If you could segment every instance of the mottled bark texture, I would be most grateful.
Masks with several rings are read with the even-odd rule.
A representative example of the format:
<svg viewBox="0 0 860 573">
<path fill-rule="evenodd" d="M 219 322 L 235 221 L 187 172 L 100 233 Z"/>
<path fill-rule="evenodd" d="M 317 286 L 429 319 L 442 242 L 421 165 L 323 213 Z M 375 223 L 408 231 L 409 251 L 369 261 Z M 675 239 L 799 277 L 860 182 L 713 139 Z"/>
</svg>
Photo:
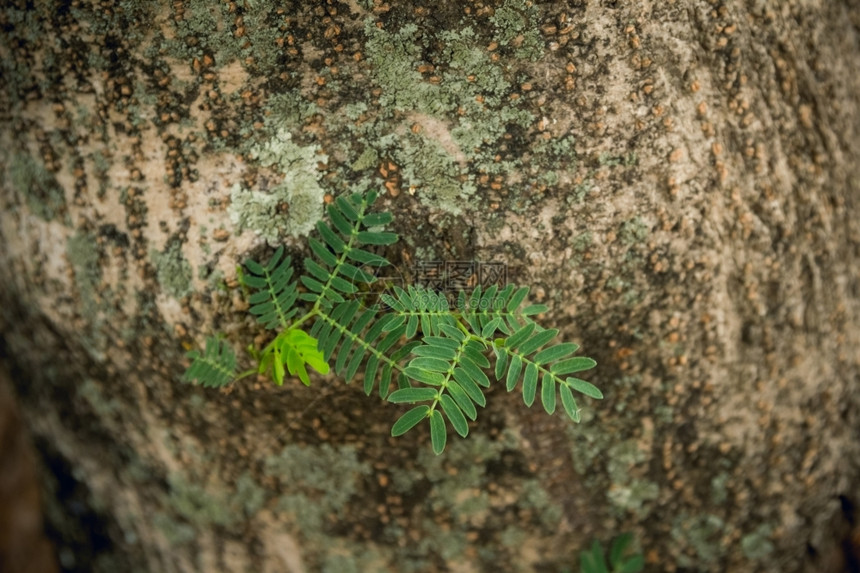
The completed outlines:
<svg viewBox="0 0 860 573">
<path fill-rule="evenodd" d="M 40 500 L 39 482 L 32 444 L 21 420 L 15 399 L 11 391 L 11 384 L 8 371 L 0 365 L 0 509 L 0 570 L 9 573 L 55 573 L 58 569 L 53 548 L 45 537 Z"/>
<path fill-rule="evenodd" d="M 837 571 L 850 566 L 855 504 L 860 503 L 860 292 L 860 32 L 857 2 L 845 0 L 487 1 L 468 2 L 199 0 L 11 2 L 2 8 L 2 192 L 0 196 L 2 325 L 27 423 L 78 493 L 64 519 L 88 515 L 93 568 L 104 571 L 563 571 L 589 541 L 632 530 L 652 571 Z M 403 410 L 328 377 L 310 387 L 245 380 L 226 391 L 207 391 L 181 383 L 185 351 L 220 330 L 237 350 L 265 338 L 248 316 L 235 279 L 235 264 L 284 243 L 298 256 L 307 249 L 304 234 L 332 195 L 379 188 L 404 242 L 387 254 L 405 270 L 419 260 L 504 261 L 510 281 L 533 286 L 532 300 L 551 307 L 543 319 L 600 362 L 590 378 L 607 396 L 602 402 L 582 400 L 585 420 L 580 426 L 523 405 L 521 397 L 495 387 L 468 440 L 453 436 L 444 456 L 432 456 L 424 429 L 393 440 L 388 428 Z M 85 569 L 83 549 L 65 547 L 64 564 Z"/>
</svg>

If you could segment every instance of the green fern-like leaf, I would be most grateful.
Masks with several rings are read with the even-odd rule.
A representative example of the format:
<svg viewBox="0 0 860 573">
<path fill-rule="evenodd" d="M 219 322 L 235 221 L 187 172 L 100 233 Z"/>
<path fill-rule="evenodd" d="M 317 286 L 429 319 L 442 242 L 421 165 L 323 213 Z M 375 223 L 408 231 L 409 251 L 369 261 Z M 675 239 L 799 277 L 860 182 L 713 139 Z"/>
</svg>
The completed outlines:
<svg viewBox="0 0 860 573">
<path fill-rule="evenodd" d="M 500 290 L 493 286 L 483 291 L 476 289 L 468 299 L 462 292 L 458 301 L 459 314 L 447 310 L 447 303 L 431 298 L 419 288 L 400 289 L 386 300 L 392 308 L 392 325 L 406 326 L 405 335 L 413 335 L 419 327 L 424 334 L 421 345 L 412 349 L 413 358 L 403 370 L 411 385 L 393 392 L 388 401 L 399 403 L 427 402 L 426 409 L 413 408 L 400 418 L 393 429 L 403 434 L 427 417 L 431 425 L 431 440 L 435 452 L 445 445 L 438 434 L 445 426 L 445 420 L 464 438 L 469 432 L 468 420 L 476 420 L 478 406 L 485 406 L 486 400 L 482 390 L 492 383 L 484 371 L 491 364 L 485 355 L 487 348 L 493 348 L 496 360 L 494 372 L 496 380 L 505 382 L 508 391 L 512 391 L 522 380 L 524 402 L 529 406 L 535 401 L 540 380 L 541 401 L 545 410 L 551 414 L 555 411 L 558 391 L 564 409 L 570 418 L 578 422 L 581 417 L 572 390 L 600 399 L 603 395 L 591 384 L 577 378 L 562 376 L 591 368 L 596 364 L 591 358 L 570 356 L 579 349 L 574 343 L 548 345 L 557 334 L 558 330 L 541 328 L 530 318 L 546 308 L 534 305 L 520 309 L 529 289 L 509 285 Z M 509 334 L 507 338 L 490 338 L 498 332 Z"/>
<path fill-rule="evenodd" d="M 310 238 L 310 246 L 316 258 L 305 258 L 304 265 L 308 274 L 299 279 L 309 291 L 301 295 L 302 299 L 313 303 L 314 310 L 329 309 L 334 305 L 356 298 L 361 284 L 369 284 L 375 281 L 375 277 L 361 267 L 382 267 L 390 264 L 385 258 L 361 247 L 388 245 L 397 241 L 398 237 L 393 233 L 375 230 L 375 228 L 390 222 L 392 217 L 387 213 L 369 213 L 368 208 L 376 200 L 376 194 L 372 192 L 366 195 L 354 194 L 349 198 L 339 197 L 327 207 L 330 223 L 319 221 L 316 227 L 323 241 Z"/>
<path fill-rule="evenodd" d="M 581 573 L 639 573 L 644 567 L 644 559 L 641 553 L 630 551 L 630 545 L 633 539 L 632 533 L 625 533 L 613 539 L 610 547 L 608 564 L 602 547 L 599 541 L 594 541 L 590 548 L 580 553 L 580 561 Z"/>
<path fill-rule="evenodd" d="M 406 290 L 396 286 L 392 288 L 394 295 L 386 293 L 381 296 L 382 301 L 390 307 L 389 313 L 394 317 L 391 323 L 391 329 L 406 324 L 405 336 L 408 340 L 414 338 L 420 329 L 424 335 L 438 335 L 442 324 L 454 327 L 457 321 L 449 306 L 446 298 L 442 295 L 423 287 L 409 285 Z"/>
<path fill-rule="evenodd" d="M 245 285 L 257 290 L 248 297 L 250 306 L 249 312 L 257 317 L 258 321 L 268 329 L 287 329 L 293 316 L 298 312 L 294 306 L 297 298 L 296 282 L 291 282 L 293 271 L 290 256 L 281 259 L 285 249 L 282 245 L 275 252 L 267 264 L 263 266 L 251 259 L 245 262 L 246 273 L 242 274 L 242 280 Z"/>
<path fill-rule="evenodd" d="M 319 310 L 319 318 L 310 333 L 317 337 L 325 360 L 329 360 L 337 352 L 334 369 L 348 383 L 355 377 L 361 365 L 365 363 L 364 378 L 364 389 L 368 396 L 379 379 L 379 396 L 386 397 L 393 379 L 402 387 L 406 382 L 400 363 L 418 342 L 402 342 L 406 329 L 405 325 L 392 326 L 393 316 L 382 314 L 375 308 L 363 308 L 359 300 L 340 302 L 330 310 Z"/>
<path fill-rule="evenodd" d="M 186 381 L 195 381 L 205 387 L 224 387 L 235 379 L 236 357 L 232 349 L 225 341 L 215 337 L 207 337 L 204 352 L 193 350 L 186 354 L 193 361 L 182 378 Z"/>
<path fill-rule="evenodd" d="M 390 402 L 429 402 L 425 417 L 429 419 L 433 449 L 438 454 L 444 449 L 445 441 L 439 433 L 445 431 L 445 417 L 460 437 L 467 437 L 469 430 L 468 420 L 475 420 L 477 416 L 477 406 L 486 406 L 486 400 L 481 388 L 489 387 L 490 383 L 483 369 L 490 365 L 484 355 L 485 347 L 484 343 L 455 326 L 443 323 L 438 326 L 438 335 L 429 335 L 422 338 L 423 344 L 412 349 L 413 357 L 404 370 L 406 377 L 412 381 L 425 387 L 407 387 L 393 392 L 389 398 Z M 395 426 L 404 432 L 417 424 L 413 410 L 403 415 L 409 417 L 403 422 L 398 421 Z"/>
<path fill-rule="evenodd" d="M 310 334 L 317 337 L 325 360 L 335 357 L 334 371 L 349 383 L 364 364 L 364 390 L 369 395 L 377 382 L 380 396 L 387 396 L 393 380 L 400 387 L 407 384 L 401 362 L 418 342 L 410 341 L 416 334 L 407 332 L 407 326 L 395 321 L 396 317 L 360 303 L 363 291 L 377 279 L 365 269 L 383 267 L 390 264 L 387 259 L 369 250 L 375 247 L 395 243 L 397 234 L 378 230 L 392 220 L 389 213 L 372 213 L 368 210 L 378 196 L 372 192 L 364 196 L 355 194 L 348 198 L 339 196 L 328 208 L 329 223 L 320 221 L 317 226 L 322 241 L 311 238 L 310 247 L 316 258 L 305 259 L 307 275 L 300 278 L 308 290 L 301 298 L 313 303 L 312 313 L 317 317 Z"/>
<path fill-rule="evenodd" d="M 555 411 L 557 391 L 560 396 L 563 408 L 569 417 L 576 422 L 580 422 L 580 412 L 572 392 L 576 391 L 592 398 L 600 399 L 604 396 L 595 386 L 581 379 L 565 375 L 587 370 L 594 367 L 597 363 L 591 358 L 570 356 L 579 349 L 576 344 L 566 343 L 547 346 L 558 334 L 557 329 L 543 329 L 531 322 L 526 324 L 506 339 L 497 339 L 493 346 L 496 360 L 495 373 L 498 380 L 505 379 L 507 391 L 512 391 L 522 380 L 522 393 L 525 404 L 530 407 L 536 398 L 539 379 L 541 387 L 541 402 L 546 412 L 551 414 Z"/>
<path fill-rule="evenodd" d="M 532 316 L 547 311 L 546 307 L 542 305 L 530 305 L 523 309 L 519 308 L 529 292 L 529 287 L 516 288 L 513 284 L 508 284 L 500 290 L 497 285 L 492 285 L 483 291 L 479 284 L 469 296 L 464 292 L 459 293 L 458 306 L 462 319 L 467 323 L 472 331 L 479 334 L 483 338 L 491 338 L 495 332 L 510 335 L 526 324 L 532 322 Z"/>
</svg>

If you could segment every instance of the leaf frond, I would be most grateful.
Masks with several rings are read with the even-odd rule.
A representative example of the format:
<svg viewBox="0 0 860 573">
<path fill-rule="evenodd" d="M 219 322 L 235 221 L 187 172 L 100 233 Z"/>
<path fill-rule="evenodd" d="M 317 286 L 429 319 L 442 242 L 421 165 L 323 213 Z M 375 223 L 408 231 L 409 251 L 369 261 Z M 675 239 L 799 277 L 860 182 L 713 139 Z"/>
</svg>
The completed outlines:
<svg viewBox="0 0 860 573">
<path fill-rule="evenodd" d="M 242 283 L 255 291 L 250 294 L 248 301 L 250 305 L 249 312 L 255 316 L 258 322 L 264 325 L 268 329 L 285 329 L 289 326 L 291 318 L 296 314 L 297 310 L 294 306 L 297 298 L 296 281 L 291 281 L 293 273 L 291 256 L 287 256 L 281 260 L 285 248 L 281 246 L 275 252 L 265 266 L 261 265 L 252 259 L 246 260 L 245 265 L 246 272 L 242 273 Z"/>
<path fill-rule="evenodd" d="M 541 404 L 549 415 L 555 412 L 558 392 L 562 406 L 569 418 L 575 422 L 580 422 L 580 412 L 572 392 L 576 391 L 592 398 L 600 399 L 604 396 L 593 384 L 577 378 L 563 376 L 592 368 L 597 364 L 592 358 L 570 356 L 580 348 L 572 343 L 549 344 L 558 334 L 557 329 L 542 329 L 535 323 L 531 322 L 526 324 L 506 339 L 497 339 L 493 345 L 496 360 L 495 377 L 500 381 L 504 378 L 507 391 L 513 391 L 521 380 L 523 400 L 530 407 L 536 398 L 539 379 Z"/>
<path fill-rule="evenodd" d="M 236 356 L 229 344 L 222 339 L 215 337 L 207 337 L 204 351 L 191 350 L 187 353 L 187 357 L 191 359 L 192 363 L 183 375 L 183 380 L 200 384 L 205 387 L 222 387 L 227 385 L 236 378 Z"/>
<path fill-rule="evenodd" d="M 599 541 L 595 540 L 590 547 L 580 554 L 581 573 L 639 573 L 644 567 L 644 557 L 640 552 L 634 551 L 630 546 L 634 537 L 629 532 L 614 538 L 610 546 L 608 564 L 602 547 Z"/>
<path fill-rule="evenodd" d="M 471 330 L 485 338 L 490 338 L 497 332 L 509 336 L 526 324 L 533 322 L 531 317 L 534 313 L 534 309 L 530 307 L 521 310 L 520 306 L 530 292 L 528 287 L 516 287 L 511 283 L 500 289 L 494 284 L 484 290 L 479 286 L 469 295 L 461 291 L 457 304 L 461 317 L 468 325 Z"/>
<path fill-rule="evenodd" d="M 378 379 L 380 397 L 387 397 L 393 376 L 399 387 L 406 385 L 406 380 L 401 363 L 418 341 L 402 343 L 401 339 L 405 335 L 406 325 L 388 329 L 393 316 L 381 313 L 376 308 L 363 308 L 358 300 L 340 302 L 329 310 L 319 310 L 319 347 L 326 361 L 337 353 L 334 371 L 348 383 L 355 377 L 365 359 L 364 388 L 366 394 L 370 394 Z"/>
<path fill-rule="evenodd" d="M 409 285 L 405 290 L 397 286 L 393 286 L 394 295 L 386 293 L 381 296 L 382 301 L 390 307 L 390 312 L 396 319 L 396 324 L 406 324 L 407 328 L 406 333 L 407 338 L 414 338 L 420 329 L 422 335 L 438 336 L 444 326 L 456 328 L 457 321 L 455 315 L 449 307 L 448 302 L 445 296 L 422 286 Z"/>
<path fill-rule="evenodd" d="M 310 239 L 310 246 L 314 257 L 304 259 L 304 266 L 307 273 L 300 280 L 308 290 L 301 298 L 312 303 L 315 309 L 329 309 L 334 305 L 356 298 L 363 290 L 361 286 L 375 282 L 375 277 L 365 267 L 382 267 L 390 264 L 388 259 L 367 249 L 396 242 L 398 238 L 396 234 L 378 230 L 380 225 L 390 222 L 391 218 L 387 213 L 369 213 L 368 209 L 376 199 L 376 192 L 364 195 L 356 193 L 348 197 L 338 197 L 327 207 L 328 221 L 319 221 L 316 226 L 322 240 Z"/>
<path fill-rule="evenodd" d="M 474 421 L 477 416 L 477 406 L 486 406 L 486 399 L 480 387 L 489 387 L 489 380 L 481 368 L 489 365 L 482 353 L 483 349 L 481 342 L 466 336 L 457 328 L 444 324 L 438 335 L 423 336 L 421 345 L 412 349 L 413 357 L 404 370 L 406 377 L 420 386 L 398 390 L 391 394 L 389 401 L 399 403 L 428 402 L 422 416 L 418 416 L 416 409 L 410 410 L 417 419 L 409 418 L 407 423 L 403 422 L 396 428 L 402 433 L 415 426 L 425 417 L 429 420 L 433 449 L 438 454 L 444 449 L 446 441 L 444 436 L 446 419 L 461 437 L 467 437 L 469 430 L 468 420 Z"/>
</svg>

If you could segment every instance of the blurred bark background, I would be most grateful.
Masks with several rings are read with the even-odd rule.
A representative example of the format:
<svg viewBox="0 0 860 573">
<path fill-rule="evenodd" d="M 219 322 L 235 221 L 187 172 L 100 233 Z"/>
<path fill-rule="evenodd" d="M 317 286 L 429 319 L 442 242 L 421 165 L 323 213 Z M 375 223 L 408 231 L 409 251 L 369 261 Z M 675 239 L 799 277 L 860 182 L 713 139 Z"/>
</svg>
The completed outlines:
<svg viewBox="0 0 860 573">
<path fill-rule="evenodd" d="M 856 571 L 860 493 L 860 151 L 860 12 L 856 1 L 774 0 L 570 1 L 481 0 L 451 3 L 363 0 L 318 2 L 77 0 L 38 3 L 12 0 L 1 9 L 0 158 L 0 324 L 18 401 L 41 454 L 49 528 L 65 571 L 575 571 L 580 548 L 632 530 L 652 571 Z M 235 266 L 248 256 L 265 257 L 282 242 L 298 257 L 307 250 L 304 235 L 331 196 L 378 188 L 403 242 L 387 253 L 405 274 L 419 261 L 487 261 L 507 264 L 509 281 L 532 286 L 532 299 L 551 308 L 542 320 L 599 361 L 590 378 L 607 396 L 601 403 L 582 399 L 585 421 L 576 427 L 494 387 L 467 441 L 453 436 L 443 457 L 432 456 L 425 431 L 390 439 L 390 426 L 403 410 L 328 377 L 276 387 L 263 380 L 244 381 L 225 391 L 207 391 L 181 383 L 185 351 L 219 330 L 236 349 L 265 342 L 236 285 Z M 3 485 L 30 470 L 3 460 Z M 3 398 L 3 437 L 15 421 Z M 3 540 L 15 509 L 3 502 Z M 12 499 L 32 500 L 32 484 Z"/>
<path fill-rule="evenodd" d="M 0 570 L 10 573 L 40 572 L 49 573 L 58 571 L 54 550 L 44 535 L 37 468 L 32 444 L 20 418 L 15 399 L 11 391 L 9 372 L 0 369 L 0 469 L 0 541 Z"/>
</svg>

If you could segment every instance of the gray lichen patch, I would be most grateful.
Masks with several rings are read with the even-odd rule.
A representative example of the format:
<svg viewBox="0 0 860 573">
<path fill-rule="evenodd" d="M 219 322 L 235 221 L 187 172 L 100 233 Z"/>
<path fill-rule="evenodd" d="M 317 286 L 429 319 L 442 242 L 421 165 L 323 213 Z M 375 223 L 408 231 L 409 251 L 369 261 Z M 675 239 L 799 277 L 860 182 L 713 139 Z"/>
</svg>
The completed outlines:
<svg viewBox="0 0 860 573">
<path fill-rule="evenodd" d="M 683 514 L 676 517 L 672 524 L 671 537 L 681 548 L 688 549 L 695 554 L 698 559 L 705 563 L 711 564 L 718 560 L 725 549 L 721 541 L 726 529 L 726 523 L 720 517 L 710 514 L 693 515 Z M 696 561 L 685 554 L 681 554 L 677 563 L 682 566 L 692 566 Z"/>
<path fill-rule="evenodd" d="M 22 194 L 30 210 L 35 214 L 46 221 L 52 220 L 66 212 L 66 203 L 64 191 L 52 173 L 47 169 L 43 163 L 28 154 L 16 153 L 11 158 L 7 170 L 7 176 L 11 182 L 13 188 Z"/>
<path fill-rule="evenodd" d="M 237 479 L 235 489 L 194 481 L 184 474 L 175 472 L 168 475 L 168 482 L 170 486 L 170 492 L 166 501 L 168 506 L 199 531 L 215 525 L 231 528 L 258 511 L 265 500 L 265 491 L 255 484 L 249 473 L 245 472 Z"/>
<path fill-rule="evenodd" d="M 326 162 L 327 156 L 318 154 L 318 146 L 300 146 L 293 142 L 291 134 L 286 129 L 278 129 L 270 140 L 252 148 L 251 155 L 261 166 L 271 168 L 283 175 L 283 181 L 266 191 L 246 189 L 239 184 L 234 185 L 231 192 L 231 203 L 229 210 L 231 220 L 240 230 L 251 229 L 273 244 L 287 234 L 295 236 L 307 235 L 322 216 L 322 209 L 325 192 L 320 183 L 321 173 L 317 166 L 318 162 Z"/>
<path fill-rule="evenodd" d="M 121 406 L 118 400 L 111 398 L 105 394 L 102 387 L 98 382 L 91 379 L 86 379 L 78 388 L 77 395 L 83 398 L 91 407 L 97 416 L 103 419 L 109 419 L 117 413 Z"/>
<path fill-rule="evenodd" d="M 98 289 L 102 276 L 102 271 L 99 260 L 99 248 L 95 236 L 89 233 L 80 231 L 69 238 L 66 244 L 66 255 L 74 273 L 74 280 L 81 302 L 81 312 L 90 320 L 100 324 L 99 312 L 104 305 L 100 304 L 101 298 L 98 293 Z M 95 347 L 102 348 L 105 342 L 99 328 L 94 328 L 92 334 L 97 338 Z"/>
<path fill-rule="evenodd" d="M 510 570 L 521 571 L 535 570 L 544 550 L 560 539 L 547 542 L 545 535 L 555 536 L 564 520 L 558 501 L 548 492 L 541 477 L 531 474 L 524 478 L 510 455 L 518 441 L 517 432 L 505 430 L 493 437 L 477 433 L 466 440 L 452 440 L 444 456 L 436 456 L 426 447 L 407 453 L 391 450 L 391 466 L 372 463 L 380 454 L 349 444 L 289 445 L 265 457 L 263 472 L 267 491 L 280 490 L 280 494 L 265 504 L 281 522 L 296 530 L 302 540 L 303 556 L 311 570 L 332 571 L 429 571 L 438 559 L 459 563 L 463 571 L 477 571 L 485 561 L 513 563 Z M 515 538 L 522 542 L 513 548 L 503 542 Z M 397 541 L 406 537 L 416 541 L 404 546 Z M 367 499 L 385 499 L 377 504 L 368 504 Z M 516 524 L 507 520 L 516 515 Z"/>
<path fill-rule="evenodd" d="M 773 532 L 773 527 L 768 524 L 762 524 L 750 533 L 742 537 L 741 542 L 741 548 L 744 554 L 748 559 L 756 561 L 764 561 L 768 559 L 775 550 L 775 548 L 771 540 Z"/>
<path fill-rule="evenodd" d="M 162 252 L 155 251 L 151 252 L 151 258 L 156 267 L 158 281 L 166 293 L 178 299 L 191 293 L 192 267 L 182 253 L 181 243 L 177 240 L 171 240 Z"/>
<path fill-rule="evenodd" d="M 517 57 L 536 60 L 542 55 L 544 48 L 538 24 L 538 7 L 533 3 L 514 0 L 507 0 L 497 9 L 491 19 L 495 29 L 494 39 L 501 46 L 510 46 L 514 48 L 514 52 Z"/>
<path fill-rule="evenodd" d="M 390 29 L 377 27 L 371 18 L 365 22 L 367 60 L 371 65 L 371 76 L 379 87 L 378 109 L 370 108 L 366 113 L 375 119 L 361 135 L 370 138 L 369 144 L 380 156 L 393 158 L 403 173 L 404 183 L 428 207 L 459 215 L 475 204 L 474 194 L 481 186 L 488 185 L 490 175 L 500 180 L 513 173 L 516 167 L 521 165 L 521 158 L 509 157 L 511 131 L 528 130 L 537 118 L 520 97 L 510 97 L 515 88 L 511 70 L 498 64 L 492 57 L 469 17 L 439 29 L 420 28 L 413 23 Z M 352 168 L 364 167 L 373 154 L 364 146 Z"/>
<path fill-rule="evenodd" d="M 102 254 L 95 234 L 80 230 L 66 240 L 66 258 L 73 271 L 74 285 L 79 301 L 77 311 L 87 324 L 87 328 L 80 329 L 76 334 L 78 340 L 95 359 L 102 360 L 105 356 L 110 338 L 108 320 L 114 316 L 116 308 L 113 304 L 114 292 L 111 287 L 105 284 Z"/>
<path fill-rule="evenodd" d="M 265 458 L 264 473 L 277 480 L 281 485 L 283 492 L 275 506 L 275 511 L 298 525 L 304 537 L 315 545 L 328 546 L 324 532 L 331 527 L 338 516 L 349 516 L 350 504 L 360 492 L 363 481 L 371 472 L 370 465 L 360 459 L 356 448 L 350 445 L 334 446 L 324 444 L 320 446 L 288 445 L 279 452 Z"/>
<path fill-rule="evenodd" d="M 419 110 L 428 113 L 438 113 L 446 110 L 450 105 L 441 93 L 439 88 L 423 80 L 421 74 L 414 68 L 421 59 L 421 45 L 417 41 L 418 27 L 413 24 L 406 25 L 396 32 L 392 33 L 377 28 L 370 19 L 365 22 L 366 41 L 365 47 L 369 59 L 373 66 L 373 77 L 383 90 L 379 104 L 401 110 Z"/>
<path fill-rule="evenodd" d="M 98 246 L 95 237 L 89 233 L 79 232 L 68 239 L 66 252 L 67 257 L 74 270 L 76 283 L 80 291 L 91 295 L 101 277 Z"/>
<path fill-rule="evenodd" d="M 400 140 L 400 145 L 393 152 L 399 163 L 406 166 L 403 171 L 405 183 L 412 187 L 420 188 L 419 197 L 424 203 L 441 209 L 455 215 L 461 214 L 475 192 L 475 186 L 468 180 L 466 172 L 455 161 L 453 156 L 445 151 L 438 141 L 426 137 L 413 135 Z"/>
<path fill-rule="evenodd" d="M 277 136 L 278 127 L 274 127 L 275 120 L 282 125 L 292 126 L 301 124 L 320 111 L 317 105 L 303 98 L 297 90 L 291 90 L 281 93 L 275 93 L 267 100 L 267 108 L 271 116 L 272 120 L 265 122 L 270 129 Z"/>
</svg>

